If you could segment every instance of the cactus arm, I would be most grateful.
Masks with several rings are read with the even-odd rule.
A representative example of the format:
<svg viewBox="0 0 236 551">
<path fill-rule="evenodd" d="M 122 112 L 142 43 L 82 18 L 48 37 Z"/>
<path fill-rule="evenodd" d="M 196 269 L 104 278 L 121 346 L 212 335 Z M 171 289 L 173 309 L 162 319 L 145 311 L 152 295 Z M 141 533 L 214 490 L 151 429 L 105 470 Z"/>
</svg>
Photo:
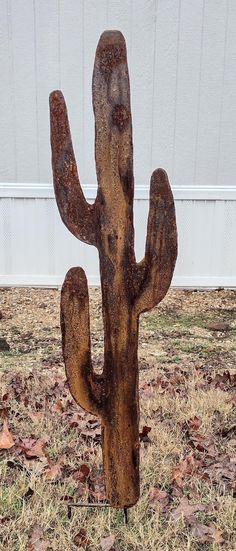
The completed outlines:
<svg viewBox="0 0 236 551">
<path fill-rule="evenodd" d="M 95 373 L 92 369 L 89 318 L 89 305 L 88 290 L 86 276 L 82 268 L 71 268 L 67 274 L 62 288 L 61 303 L 61 317 L 62 339 L 63 354 L 65 363 L 69 387 L 72 395 L 79 405 L 88 411 L 96 415 L 101 415 L 102 403 L 102 377 Z"/>
<path fill-rule="evenodd" d="M 129 79 L 125 41 L 123 35 L 118 31 L 104 31 L 98 43 L 94 65 L 92 91 L 93 95 L 93 106 L 95 118 L 95 154 L 98 184 L 102 193 L 110 194 L 113 202 L 121 193 L 125 194 L 126 198 L 132 205 L 133 199 L 133 160 L 132 129 Z"/>
<path fill-rule="evenodd" d="M 147 230 L 145 257 L 137 266 L 136 278 L 139 289 L 136 300 L 135 308 L 138 313 L 148 310 L 160 302 L 166 294 L 170 285 L 175 265 L 177 254 L 177 236 L 174 201 L 166 172 L 162 169 L 158 169 L 153 172 L 151 179 L 150 192 L 150 203 Z"/>
<path fill-rule="evenodd" d="M 50 113 L 51 135 L 52 161 L 54 186 L 57 203 L 60 214 L 63 221 L 72 234 L 81 240 L 95 246 L 96 242 L 94 205 L 88 204 L 81 188 L 72 143 L 68 118 L 66 104 L 63 95 L 60 91 L 53 91 L 50 96 Z"/>
</svg>

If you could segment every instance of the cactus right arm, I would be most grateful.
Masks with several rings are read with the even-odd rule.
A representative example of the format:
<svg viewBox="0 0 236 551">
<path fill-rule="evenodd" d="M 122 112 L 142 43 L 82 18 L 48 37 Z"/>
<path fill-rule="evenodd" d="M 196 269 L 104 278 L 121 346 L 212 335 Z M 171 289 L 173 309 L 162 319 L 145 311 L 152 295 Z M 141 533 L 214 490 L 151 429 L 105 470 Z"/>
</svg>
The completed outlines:
<svg viewBox="0 0 236 551">
<path fill-rule="evenodd" d="M 174 201 L 166 172 L 162 169 L 158 169 L 153 172 L 151 179 L 150 192 L 150 203 L 147 230 L 145 257 L 137 266 L 136 275 L 136 280 L 139 286 L 135 304 L 136 311 L 139 313 L 149 310 L 159 303 L 164 297 L 169 289 L 175 265 L 177 254 L 177 236 Z"/>
<path fill-rule="evenodd" d="M 101 415 L 102 407 L 102 377 L 94 372 L 91 359 L 90 333 L 89 320 L 89 303 L 88 290 L 86 276 L 82 268 L 71 268 L 67 274 L 62 288 L 61 303 L 61 322 L 63 345 L 63 351 L 68 381 L 71 393 L 74 398 L 79 405 L 86 410 L 95 415 Z"/>
<path fill-rule="evenodd" d="M 73 149 L 66 106 L 63 94 L 59 91 L 53 91 L 50 96 L 50 112 L 51 134 L 52 160 L 54 185 L 56 198 L 60 214 L 63 221 L 72 234 L 82 241 L 92 245 L 96 245 L 96 226 L 94 205 L 87 203 L 80 185 L 76 162 Z"/>
</svg>

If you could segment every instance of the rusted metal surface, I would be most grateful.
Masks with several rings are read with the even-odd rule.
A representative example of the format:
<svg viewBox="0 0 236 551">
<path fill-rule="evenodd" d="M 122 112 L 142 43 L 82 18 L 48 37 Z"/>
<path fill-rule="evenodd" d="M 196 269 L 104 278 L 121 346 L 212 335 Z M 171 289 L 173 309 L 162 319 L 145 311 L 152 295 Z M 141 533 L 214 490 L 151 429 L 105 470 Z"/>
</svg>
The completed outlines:
<svg viewBox="0 0 236 551">
<path fill-rule="evenodd" d="M 125 41 L 123 35 L 117 31 L 106 31 L 101 35 L 96 52 L 92 85 L 95 120 L 95 152 L 98 187 L 97 197 L 93 205 L 87 204 L 81 188 L 71 138 L 65 102 L 61 91 L 52 92 L 50 98 L 52 162 L 56 199 L 63 222 L 73 234 L 81 240 L 97 247 L 99 254 L 103 308 L 104 336 L 104 366 L 102 375 L 97 375 L 93 370 L 91 355 L 89 316 L 89 302 L 86 276 L 82 268 L 72 268 L 67 274 L 62 288 L 61 305 L 61 322 L 65 365 L 71 393 L 79 405 L 102 419 L 102 445 L 107 499 L 113 507 L 128 507 L 134 505 L 139 497 L 139 409 L 138 386 L 138 335 L 139 315 L 153 307 L 163 299 L 170 285 L 177 255 L 177 236 L 174 203 L 167 175 L 163 169 L 154 170 L 151 178 L 150 201 L 145 256 L 141 262 L 136 263 L 134 250 L 133 197 L 134 190 L 132 132 L 129 80 Z"/>
</svg>

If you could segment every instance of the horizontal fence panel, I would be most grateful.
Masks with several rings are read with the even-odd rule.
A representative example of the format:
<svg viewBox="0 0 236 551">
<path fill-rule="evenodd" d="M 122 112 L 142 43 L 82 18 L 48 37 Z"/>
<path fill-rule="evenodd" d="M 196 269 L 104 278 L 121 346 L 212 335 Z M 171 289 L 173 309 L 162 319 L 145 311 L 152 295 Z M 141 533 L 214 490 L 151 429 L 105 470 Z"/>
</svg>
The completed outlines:
<svg viewBox="0 0 236 551">
<path fill-rule="evenodd" d="M 99 269 L 97 252 L 94 247 L 81 243 L 66 229 L 60 218 L 51 186 L 33 186 L 30 192 L 29 186 L 22 185 L 22 195 L 28 190 L 28 196 L 20 196 L 19 187 L 13 186 L 8 191 L 8 196 L 4 196 L 5 187 L 0 188 L 0 285 L 60 285 L 68 269 L 73 266 L 82 266 L 85 270 L 90 284 L 99 285 Z M 232 186 L 225 194 L 215 191 L 215 199 L 213 189 L 182 189 L 174 188 L 179 244 L 178 258 L 172 285 L 184 287 L 206 287 L 225 286 L 236 287 L 236 256 L 232 254 L 234 248 L 236 229 L 236 188 Z M 148 208 L 148 194 L 145 188 L 136 193 L 134 205 L 136 259 L 140 261 L 144 254 Z M 95 188 L 85 188 L 85 196 L 92 201 L 95 197 Z"/>
</svg>

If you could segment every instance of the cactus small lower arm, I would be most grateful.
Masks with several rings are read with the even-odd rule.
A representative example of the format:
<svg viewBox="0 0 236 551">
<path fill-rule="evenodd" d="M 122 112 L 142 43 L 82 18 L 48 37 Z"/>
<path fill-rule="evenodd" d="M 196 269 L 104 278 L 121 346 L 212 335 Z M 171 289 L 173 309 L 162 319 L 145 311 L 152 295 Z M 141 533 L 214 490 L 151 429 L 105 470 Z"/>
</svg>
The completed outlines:
<svg viewBox="0 0 236 551">
<path fill-rule="evenodd" d="M 117 31 L 106 31 L 101 35 L 96 52 L 93 77 L 93 105 L 95 117 L 95 154 L 98 185 L 97 197 L 93 205 L 88 204 L 81 189 L 71 139 L 65 102 L 62 93 L 58 91 L 52 92 L 50 99 L 52 162 L 56 199 L 62 219 L 70 231 L 81 240 L 97 247 L 99 253 L 104 331 L 104 363 L 102 375 L 96 374 L 92 367 L 89 320 L 89 301 L 86 277 L 82 268 L 72 268 L 67 274 L 62 288 L 61 309 L 61 321 L 64 357 L 69 386 L 74 399 L 86 410 L 101 417 L 103 458 L 107 499 L 113 507 L 128 507 L 134 505 L 139 497 L 139 408 L 138 385 L 138 335 L 139 315 L 159 303 L 167 292 L 171 282 L 177 254 L 177 236 L 173 198 L 166 173 L 161 168 L 153 172 L 151 180 L 149 212 L 144 260 L 136 264 L 134 248 L 133 207 L 134 194 L 132 132 L 129 81 L 125 41 L 121 33 Z"/>
</svg>

